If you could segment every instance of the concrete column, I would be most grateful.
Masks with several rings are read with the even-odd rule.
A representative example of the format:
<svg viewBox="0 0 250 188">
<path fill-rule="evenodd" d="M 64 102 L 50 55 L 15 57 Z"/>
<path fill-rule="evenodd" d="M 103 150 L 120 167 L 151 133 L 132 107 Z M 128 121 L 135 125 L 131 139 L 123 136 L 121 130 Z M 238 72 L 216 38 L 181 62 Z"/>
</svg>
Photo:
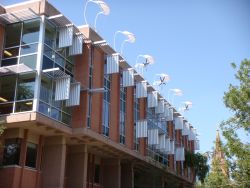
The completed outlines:
<svg viewBox="0 0 250 188">
<path fill-rule="evenodd" d="M 165 184 L 164 186 L 165 182 L 163 176 L 152 169 L 152 171 L 150 172 L 139 172 L 135 173 L 135 186 L 133 187 L 138 188 L 164 188 Z"/>
<path fill-rule="evenodd" d="M 118 159 L 104 159 L 102 165 L 103 163 L 103 182 L 104 188 L 120 188 L 121 186 L 121 169 L 120 160 Z"/>
<path fill-rule="evenodd" d="M 67 157 L 67 169 L 66 171 L 68 179 L 67 182 L 67 188 L 86 188 L 87 186 L 87 167 L 88 159 L 87 146 L 83 144 L 81 145 L 70 146 L 69 149 Z"/>
<path fill-rule="evenodd" d="M 54 136 L 52 137 L 46 137 L 45 140 L 44 150 L 42 162 L 43 166 L 42 167 L 42 188 L 63 188 L 64 186 L 65 169 L 66 151 L 66 142 L 64 137 L 62 136 Z"/>
<path fill-rule="evenodd" d="M 134 188 L 134 175 L 133 164 L 131 163 L 123 163 L 125 164 L 121 164 L 121 188 Z"/>
</svg>

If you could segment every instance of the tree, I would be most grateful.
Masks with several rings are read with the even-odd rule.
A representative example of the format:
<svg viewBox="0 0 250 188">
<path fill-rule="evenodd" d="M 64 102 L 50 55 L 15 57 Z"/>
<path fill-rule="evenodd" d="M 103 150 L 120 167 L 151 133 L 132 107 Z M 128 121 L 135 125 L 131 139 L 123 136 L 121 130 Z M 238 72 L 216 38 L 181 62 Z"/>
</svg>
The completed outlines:
<svg viewBox="0 0 250 188">
<path fill-rule="evenodd" d="M 1 136 L 4 130 L 4 127 L 2 126 L 0 126 L 0 134 Z"/>
<path fill-rule="evenodd" d="M 212 169 L 205 181 L 205 187 L 208 188 L 227 188 L 232 186 L 230 186 L 231 184 L 229 178 L 225 176 L 220 167 L 220 165 L 219 161 L 215 160 L 212 164 Z"/>
<path fill-rule="evenodd" d="M 186 165 L 195 169 L 195 172 L 199 181 L 201 181 L 203 183 L 207 174 L 209 170 L 209 165 L 208 167 L 207 160 L 208 160 L 206 156 L 199 153 L 193 153 L 189 151 L 186 151 L 185 154 L 185 165 Z"/>
<path fill-rule="evenodd" d="M 234 182 L 234 187 L 245 188 L 250 186 L 250 144 L 240 138 L 239 133 L 244 134 L 250 134 L 250 71 L 250 60 L 243 60 L 239 67 L 232 63 L 232 67 L 237 71 L 235 75 L 236 80 L 238 81 L 238 85 L 234 85 L 230 84 L 228 91 L 224 93 L 224 105 L 234 114 L 229 119 L 221 123 L 221 127 L 223 135 L 226 139 L 225 152 L 229 160 L 230 168 L 230 175 Z"/>
</svg>

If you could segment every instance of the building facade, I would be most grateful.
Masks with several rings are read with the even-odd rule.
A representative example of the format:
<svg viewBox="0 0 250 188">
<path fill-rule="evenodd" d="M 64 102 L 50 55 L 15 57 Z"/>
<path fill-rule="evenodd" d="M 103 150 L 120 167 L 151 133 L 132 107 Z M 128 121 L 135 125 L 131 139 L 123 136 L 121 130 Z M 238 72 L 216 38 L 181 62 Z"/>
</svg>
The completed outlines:
<svg viewBox="0 0 250 188">
<path fill-rule="evenodd" d="M 44 0 L 35 0 L 8 6 L 0 6 L 0 124 L 6 127 L 5 132 L 0 137 L 2 145 L 0 149 L 0 188 L 120 188 L 156 188 L 193 187 L 195 179 L 195 170 L 185 165 L 185 149 L 194 152 L 198 147 L 195 130 L 171 104 L 165 99 L 130 66 L 123 57 L 112 49 L 97 32 L 87 26 L 76 27 L 60 12 L 48 2 Z"/>
</svg>

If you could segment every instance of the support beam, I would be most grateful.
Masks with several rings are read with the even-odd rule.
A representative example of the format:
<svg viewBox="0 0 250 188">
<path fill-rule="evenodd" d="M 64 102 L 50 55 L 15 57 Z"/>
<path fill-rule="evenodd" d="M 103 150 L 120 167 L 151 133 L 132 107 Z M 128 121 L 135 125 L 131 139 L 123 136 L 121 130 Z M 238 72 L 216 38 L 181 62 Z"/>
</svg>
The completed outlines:
<svg viewBox="0 0 250 188">
<path fill-rule="evenodd" d="M 67 156 L 67 169 L 66 176 L 68 177 L 67 182 L 67 187 L 82 188 L 86 188 L 87 186 L 87 170 L 88 160 L 87 145 L 83 144 L 79 145 L 69 146 L 69 152 Z"/>
<path fill-rule="evenodd" d="M 46 137 L 45 139 L 44 152 L 43 156 L 42 177 L 42 188 L 62 188 L 64 187 L 65 167 L 66 151 L 66 147 L 65 138 L 62 136 L 55 136 L 51 137 Z"/>
<path fill-rule="evenodd" d="M 103 183 L 104 187 L 111 188 L 120 188 L 121 186 L 121 169 L 120 160 L 118 159 L 104 159 L 103 162 Z"/>
</svg>

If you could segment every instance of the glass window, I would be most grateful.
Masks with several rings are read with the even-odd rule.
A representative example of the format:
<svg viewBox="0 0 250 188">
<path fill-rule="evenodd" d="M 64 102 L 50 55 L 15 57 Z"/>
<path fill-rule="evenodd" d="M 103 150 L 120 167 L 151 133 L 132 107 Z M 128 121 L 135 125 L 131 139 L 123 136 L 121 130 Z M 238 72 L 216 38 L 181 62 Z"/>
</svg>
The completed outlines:
<svg viewBox="0 0 250 188">
<path fill-rule="evenodd" d="M 33 69 L 36 69 L 37 55 L 27 55 L 29 56 L 24 56 L 20 57 L 20 61 L 19 64 L 24 64 Z"/>
<path fill-rule="evenodd" d="M 2 66 L 7 66 L 16 65 L 18 61 L 18 58 L 12 58 L 10 59 L 6 59 L 2 60 L 1 66 L 4 67 Z"/>
<path fill-rule="evenodd" d="M 66 124 L 70 124 L 71 122 L 71 116 L 65 113 L 62 113 L 62 122 Z"/>
<path fill-rule="evenodd" d="M 55 56 L 55 60 L 56 64 L 57 64 L 63 68 L 65 67 L 65 62 L 64 58 L 60 56 L 60 55 L 56 53 Z"/>
<path fill-rule="evenodd" d="M 0 79 L 0 103 L 11 102 L 9 101 L 14 101 L 15 91 L 16 80 L 16 76 L 14 75 L 9 75 L 7 76 L 1 76 Z"/>
<path fill-rule="evenodd" d="M 6 27 L 5 34 L 6 32 L 5 48 L 9 47 L 16 46 L 20 45 L 21 27 L 21 23 L 17 23 L 15 24 L 7 25 Z"/>
<path fill-rule="evenodd" d="M 48 103 L 51 101 L 52 91 L 52 80 L 50 78 L 43 76 L 41 81 L 40 96 L 40 100 L 41 100 Z"/>
<path fill-rule="evenodd" d="M 61 112 L 55 108 L 52 108 L 51 115 L 51 117 L 55 119 L 60 121 L 61 119 Z"/>
<path fill-rule="evenodd" d="M 0 103 L 0 115 L 7 114 L 9 114 L 13 112 L 13 103 Z"/>
<path fill-rule="evenodd" d="M 44 45 L 44 49 L 43 53 L 49 58 L 53 60 L 55 59 L 54 51 L 50 48 L 48 46 Z"/>
<path fill-rule="evenodd" d="M 17 100 L 19 100 L 32 99 L 34 96 L 34 92 L 35 78 L 35 74 L 23 74 L 25 75 L 20 75 L 18 79 L 17 97 Z"/>
<path fill-rule="evenodd" d="M 52 60 L 45 56 L 43 56 L 43 61 L 42 70 L 54 68 L 53 67 L 54 62 Z"/>
<path fill-rule="evenodd" d="M 56 47 L 55 46 L 56 32 L 55 27 L 54 27 L 46 21 L 45 34 L 45 38 L 44 40 L 45 44 L 46 44 L 52 48 Z"/>
<path fill-rule="evenodd" d="M 109 136 L 109 131 L 110 115 L 110 85 L 111 79 L 110 81 L 110 76 L 106 74 L 104 74 L 104 89 L 108 92 L 104 92 L 103 97 L 103 111 L 102 122 L 103 126 L 102 130 L 104 135 L 107 136 Z M 104 64 L 104 72 L 107 72 L 105 71 L 107 68 L 107 64 Z M 91 71 L 91 75 L 92 77 L 92 73 Z"/>
<path fill-rule="evenodd" d="M 15 112 L 21 112 L 28 111 L 32 111 L 33 104 L 33 100 L 29 100 L 29 101 L 16 102 L 16 108 Z"/>
<path fill-rule="evenodd" d="M 15 139 L 6 139 L 5 142 L 4 152 L 3 159 L 3 164 L 6 165 L 19 165 L 20 151 L 20 146 L 21 140 L 17 138 L 13 138 Z"/>
<path fill-rule="evenodd" d="M 40 22 L 39 20 L 27 20 L 29 21 L 25 21 L 23 25 L 22 38 L 22 44 L 27 44 L 31 43 L 38 42 L 39 38 Z"/>
<path fill-rule="evenodd" d="M 120 124 L 119 122 L 120 126 L 119 128 L 120 136 L 120 143 L 125 144 L 125 125 L 126 109 L 126 88 L 122 87 L 120 87 Z M 122 83 L 122 73 L 120 76 L 120 83 Z"/>
<path fill-rule="evenodd" d="M 73 73 L 73 65 L 67 61 L 66 64 L 65 68 L 70 72 Z"/>
<path fill-rule="evenodd" d="M 45 103 L 41 102 L 39 104 L 39 112 L 41 112 L 41 113 L 46 115 L 49 116 L 50 108 L 50 106 Z"/>
<path fill-rule="evenodd" d="M 38 49 L 38 44 L 37 43 L 35 44 L 23 45 L 21 48 L 21 55 L 29 54 L 32 53 L 36 53 Z"/>
<path fill-rule="evenodd" d="M 4 50 L 3 54 L 3 58 L 10 58 L 15 57 L 19 55 L 19 47 L 14 47 L 16 48 L 9 48 Z"/>
<path fill-rule="evenodd" d="M 29 167 L 36 168 L 36 164 L 37 152 L 37 145 L 32 143 L 27 143 L 27 148 L 26 157 L 26 161 L 25 165 Z"/>
</svg>

